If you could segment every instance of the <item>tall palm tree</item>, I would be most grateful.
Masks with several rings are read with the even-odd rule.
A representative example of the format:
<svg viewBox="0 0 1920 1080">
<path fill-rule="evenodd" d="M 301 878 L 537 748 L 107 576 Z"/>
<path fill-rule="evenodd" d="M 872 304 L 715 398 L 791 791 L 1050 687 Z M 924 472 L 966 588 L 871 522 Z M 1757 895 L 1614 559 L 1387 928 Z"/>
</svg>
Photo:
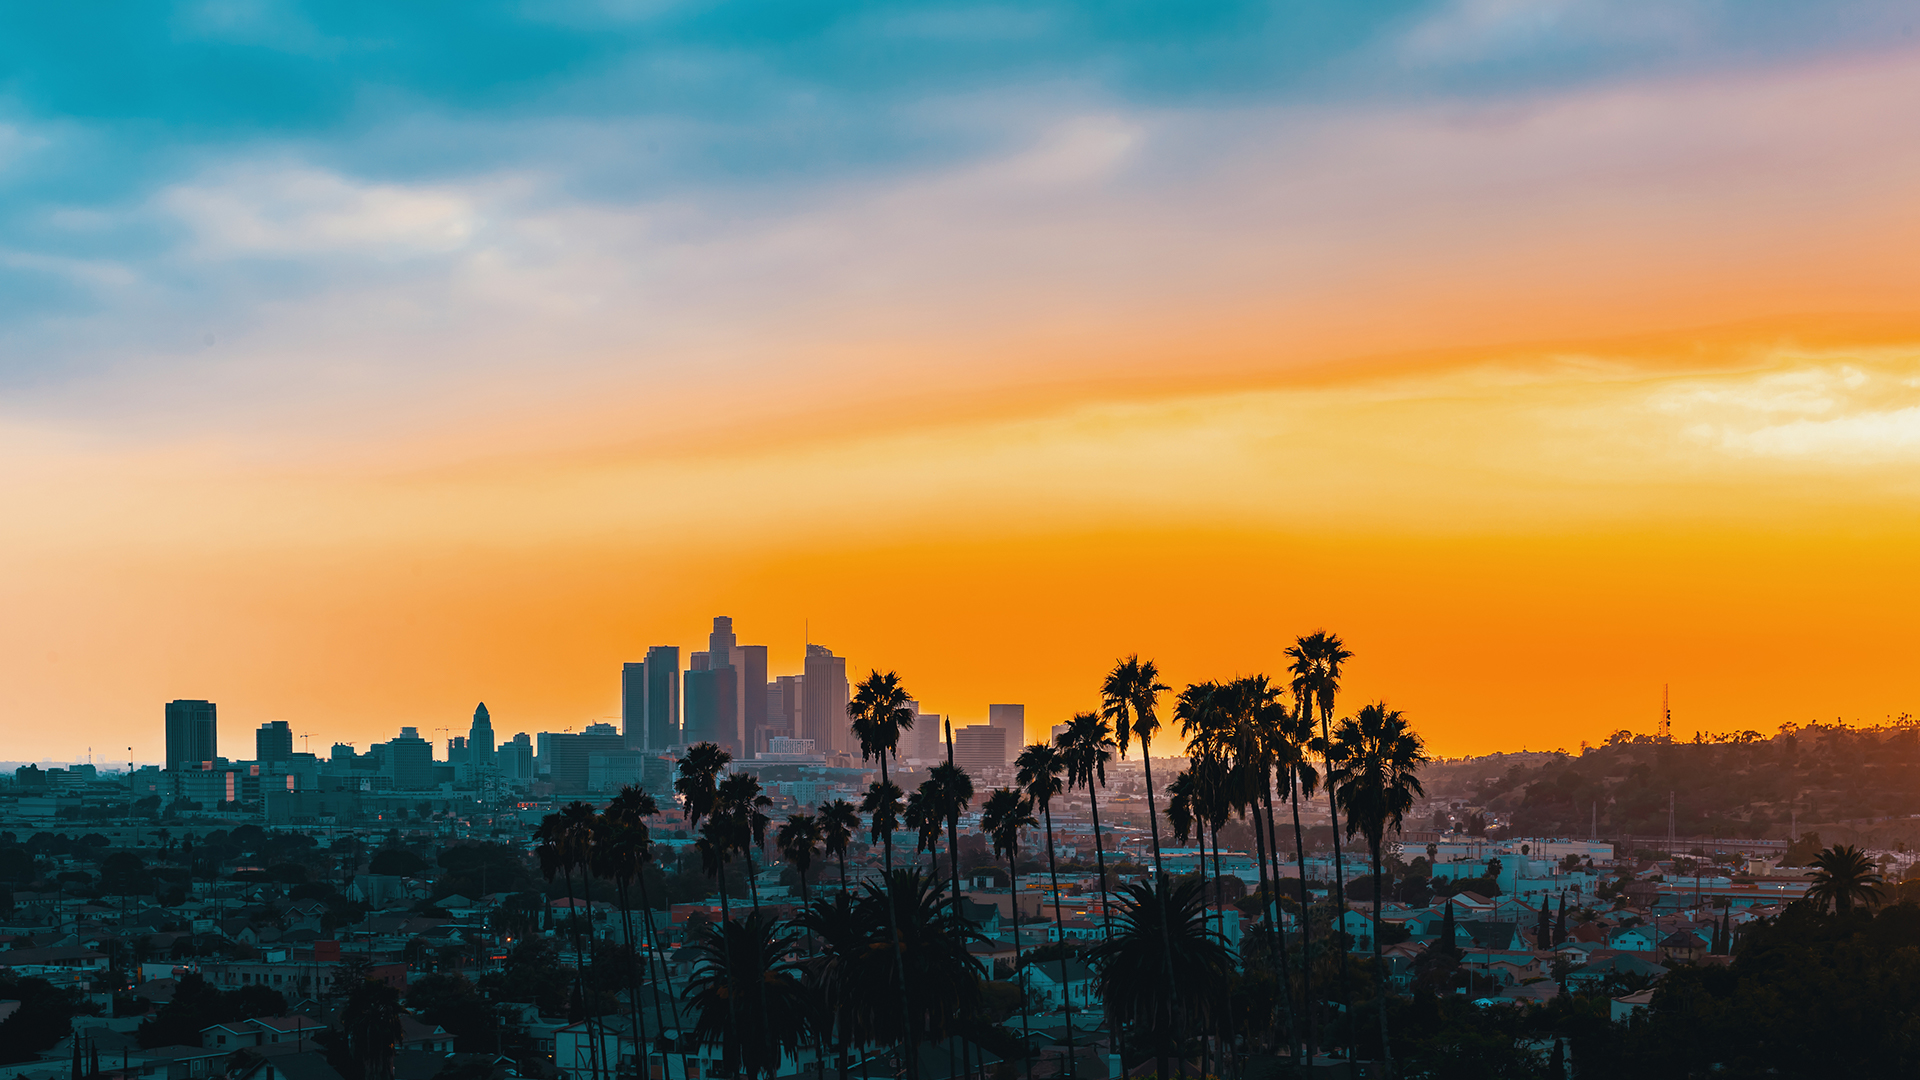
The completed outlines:
<svg viewBox="0 0 1920 1080">
<path fill-rule="evenodd" d="M 965 770 L 949 761 L 935 766 L 929 771 L 929 779 L 922 786 L 921 791 L 929 796 L 931 807 L 940 822 L 948 828 L 948 850 L 949 868 L 953 891 L 953 902 L 957 911 L 960 898 L 958 863 L 958 818 L 970 805 L 975 793 L 972 780 Z"/>
<path fill-rule="evenodd" d="M 783 859 L 792 866 L 799 877 L 802 894 L 803 909 L 811 906 L 808 877 L 815 854 L 821 847 L 821 821 L 812 814 L 797 812 L 789 815 L 776 832 L 775 843 Z"/>
<path fill-rule="evenodd" d="M 1166 879 L 1158 826 L 1158 814 L 1151 768 L 1151 738 L 1160 728 L 1157 712 L 1158 696 L 1171 688 L 1158 681 L 1157 667 L 1152 660 L 1142 661 L 1135 653 L 1118 662 L 1105 678 L 1102 688 L 1102 715 L 1113 723 L 1119 751 L 1124 760 L 1131 738 L 1138 737 L 1141 744 L 1149 810 L 1148 817 L 1156 880 Z M 1161 936 L 1168 967 L 1173 964 L 1170 926 L 1163 926 Z M 1159 912 L 1166 915 L 1166 907 L 1160 907 Z"/>
<path fill-rule="evenodd" d="M 1282 1007 L 1278 1019 L 1284 1023 L 1290 1047 L 1301 1046 L 1294 1013 L 1291 968 L 1286 936 L 1279 924 L 1280 853 L 1273 795 L 1283 748 L 1280 733 L 1288 712 L 1277 690 L 1264 674 L 1238 678 L 1226 689 L 1226 727 L 1220 739 L 1232 758 L 1231 799 L 1236 810 L 1244 807 L 1252 811 L 1260 887 L 1265 900 L 1264 923 L 1278 961 Z M 1272 860 L 1269 874 L 1267 859 Z"/>
<path fill-rule="evenodd" d="M 1152 1048 L 1161 1078 L 1171 1076 L 1170 1057 L 1188 1035 L 1206 1029 L 1224 1004 L 1222 997 L 1234 964 L 1223 939 L 1206 925 L 1201 884 L 1191 879 L 1176 884 L 1161 875 L 1152 888 L 1141 882 L 1124 887 L 1115 937 L 1095 948 L 1097 984 L 1115 1032 L 1125 1022 Z M 1166 933 L 1179 945 L 1169 951 L 1154 939 Z"/>
<path fill-rule="evenodd" d="M 848 847 L 860 825 L 859 810 L 845 799 L 837 799 L 822 806 L 819 817 L 823 852 L 838 861 L 841 891 L 844 896 L 848 891 L 846 858 Z"/>
<path fill-rule="evenodd" d="M 857 1016 L 875 1041 L 894 1042 L 908 1049 L 907 1068 L 912 1070 L 923 1042 L 950 1037 L 955 1021 L 974 1012 L 979 1000 L 980 967 L 968 948 L 983 937 L 945 903 L 942 884 L 911 869 L 896 870 L 890 883 L 865 882 L 854 913 L 868 931 L 868 944 L 849 958 L 848 972 Z M 889 904 L 897 908 L 891 915 L 879 910 Z"/>
<path fill-rule="evenodd" d="M 1029 1007 L 1025 990 L 1026 980 L 1021 976 L 1022 952 L 1019 930 L 1019 900 L 1017 881 L 1017 860 L 1021 829 L 1038 827 L 1039 823 L 1033 814 L 1031 800 L 1019 791 L 1002 787 L 992 792 L 984 805 L 980 827 L 990 840 L 995 853 L 1008 861 L 1010 893 L 1016 953 L 1014 965 L 1015 984 L 1020 989 L 1023 1032 L 1023 1052 L 1028 1080 L 1032 1078 L 1031 1036 Z"/>
<path fill-rule="evenodd" d="M 916 716 L 910 705 L 912 699 L 895 672 L 882 673 L 876 670 L 857 685 L 848 709 L 852 730 L 860 744 L 864 761 L 878 757 L 882 784 L 890 784 L 888 760 L 897 753 L 900 736 L 912 727 Z M 884 869 L 890 874 L 892 869 L 892 845 L 890 829 L 882 839 L 884 847 Z"/>
<path fill-rule="evenodd" d="M 903 815 L 903 824 L 916 837 L 915 854 L 926 852 L 930 855 L 929 877 L 937 877 L 937 848 L 945 823 L 936 806 L 932 789 L 934 782 L 930 779 L 923 781 L 918 790 L 908 795 Z"/>
<path fill-rule="evenodd" d="M 713 811 L 718 794 L 717 787 L 720 773 L 732 760 L 731 754 L 714 742 L 701 742 L 688 747 L 684 756 L 677 761 L 678 774 L 674 782 L 675 793 L 681 797 L 683 813 L 688 820 L 690 829 L 697 831 L 703 819 Z"/>
<path fill-rule="evenodd" d="M 570 921 L 575 943 L 576 987 L 581 999 L 588 1038 L 591 1072 L 597 1078 L 601 1073 L 604 1059 L 585 972 L 591 956 L 591 906 L 590 883 L 593 854 L 592 838 L 597 824 L 597 814 L 588 803 L 576 801 L 545 817 L 534 835 L 540 843 L 536 850 L 543 872 L 550 883 L 557 870 L 563 877 L 568 894 Z M 575 897 L 571 875 L 576 868 L 582 873 L 584 897 Z M 578 904 L 582 898 L 586 904 L 585 934 Z"/>
<path fill-rule="evenodd" d="M 1307 684 L 1312 696 L 1297 703 L 1307 708 L 1317 705 L 1320 732 L 1318 745 L 1323 763 L 1330 774 L 1336 763 L 1332 755 L 1336 752 L 1331 733 L 1331 724 L 1344 663 L 1353 656 L 1337 635 L 1322 630 L 1298 639 L 1297 646 L 1310 661 L 1312 674 Z M 1329 781 L 1328 796 L 1334 861 L 1335 939 L 1339 945 L 1338 958 L 1343 1003 L 1351 1000 L 1351 992 L 1348 971 L 1348 952 L 1343 935 L 1337 930 L 1345 918 L 1344 869 L 1338 806 L 1333 786 Z"/>
<path fill-rule="evenodd" d="M 1417 772 L 1429 760 L 1419 736 L 1413 732 L 1400 712 L 1377 703 L 1363 707 L 1356 717 L 1342 721 L 1334 738 L 1339 751 L 1331 757 L 1338 763 L 1328 780 L 1338 802 L 1348 811 L 1348 835 L 1363 834 L 1369 846 L 1373 876 L 1373 949 L 1383 1070 L 1383 1076 L 1391 1076 L 1392 1063 L 1387 1026 L 1387 995 L 1380 926 L 1383 893 L 1382 848 L 1387 830 L 1400 831 L 1405 813 L 1410 810 L 1416 797 L 1425 795 Z"/>
<path fill-rule="evenodd" d="M 1062 792 L 1065 764 L 1062 753 L 1053 745 L 1043 742 L 1026 746 L 1015 759 L 1016 781 L 1040 811 L 1045 827 L 1050 884 L 1053 894 L 1056 929 L 1061 946 L 1060 970 L 1066 1025 L 1067 1076 L 1077 1075 L 1073 1041 L 1073 1011 L 1070 993 L 1066 992 L 1068 985 L 1066 942 L 1053 834 L 1051 827 L 1051 801 Z"/>
<path fill-rule="evenodd" d="M 911 728 L 916 718 L 910 696 L 896 673 L 875 670 L 857 686 L 847 709 L 852 729 L 862 748 L 863 760 L 879 759 L 881 780 L 871 785 L 863 809 L 869 814 L 872 833 L 883 846 L 883 883 L 890 889 L 893 883 L 893 834 L 897 826 L 901 790 L 889 780 L 888 760 L 896 754 L 901 734 Z M 917 1080 L 917 1054 L 911 1046 L 901 1047 L 910 1080 Z M 904 964 L 898 949 L 893 952 L 901 985 L 907 983 Z M 890 920 L 896 915 L 895 905 L 889 902 L 885 911 Z M 903 1011 L 909 1008 L 906 994 L 900 1003 Z M 899 927 L 891 927 L 897 941 Z M 903 1033 L 912 1025 L 902 1022 Z"/>
<path fill-rule="evenodd" d="M 1109 722 L 1094 712 L 1077 713 L 1068 721 L 1067 730 L 1055 739 L 1063 753 L 1068 791 L 1083 785 L 1089 796 L 1100 885 L 1104 937 L 1111 936 L 1111 918 L 1107 909 L 1108 885 L 1098 809 L 1097 789 L 1106 785 L 1105 768 L 1114 751 L 1113 730 Z"/>
<path fill-rule="evenodd" d="M 747 876 L 754 911 L 759 909 L 753 850 L 763 850 L 770 819 L 764 811 L 773 801 L 763 793 L 759 780 L 750 773 L 735 772 L 730 774 L 717 786 L 714 815 L 726 820 L 732 832 L 730 849 L 746 856 Z"/>
<path fill-rule="evenodd" d="M 1103 683 L 1103 716 L 1112 721 L 1120 755 L 1125 758 L 1131 737 L 1139 737 L 1142 749 L 1149 806 L 1149 820 L 1156 874 L 1165 874 L 1161 858 L 1151 765 L 1151 738 L 1158 731 L 1157 696 L 1170 688 L 1158 682 L 1157 666 L 1150 660 L 1142 662 L 1136 654 L 1117 662 Z"/>
<path fill-rule="evenodd" d="M 652 910 L 647 894 L 644 870 L 652 858 L 650 831 L 645 821 L 657 813 L 657 805 L 651 795 L 632 785 L 623 786 L 600 816 L 601 836 L 596 843 L 597 875 L 614 881 L 628 948 L 627 962 L 631 1019 L 635 1033 L 641 1031 L 641 978 L 633 959 L 643 958 L 646 981 L 654 986 L 654 1009 L 658 1030 L 666 1030 L 665 1014 L 653 968 L 656 940 Z M 638 884 L 645 929 L 636 945 L 630 891 Z M 637 1047 L 644 1060 L 647 1048 Z M 678 1007 L 675 1001 L 675 1014 L 678 1027 Z"/>
<path fill-rule="evenodd" d="M 775 1076 L 784 1058 L 800 1054 L 809 1036 L 812 1005 L 793 965 L 783 960 L 795 945 L 792 936 L 782 932 L 780 923 L 753 912 L 744 923 L 729 920 L 709 928 L 694 947 L 697 957 L 695 973 L 686 991 L 695 1014 L 692 1036 L 698 1044 L 722 1047 L 722 1063 L 730 1072 L 750 1079 Z M 751 986 L 760 1007 L 743 1011 L 734 1005 Z"/>
<path fill-rule="evenodd" d="M 1303 1043 L 1307 1060 L 1311 1060 L 1314 1052 L 1312 976 L 1311 913 L 1300 806 L 1302 799 L 1311 799 L 1318 790 L 1321 775 L 1310 758 L 1315 744 L 1312 703 L 1317 664 L 1300 641 L 1285 651 L 1292 660 L 1289 669 L 1295 701 L 1294 710 L 1276 709 L 1266 717 L 1272 734 L 1272 748 L 1286 786 L 1296 844 L 1298 896 L 1301 909 L 1303 999 L 1306 1003 L 1303 1013 Z"/>
<path fill-rule="evenodd" d="M 1883 877 L 1865 853 L 1850 845 L 1836 845 L 1820 851 L 1810 864 L 1816 868 L 1805 898 L 1824 912 L 1830 903 L 1840 915 L 1850 914 L 1855 901 L 1865 905 L 1877 902 L 1883 897 Z"/>
</svg>

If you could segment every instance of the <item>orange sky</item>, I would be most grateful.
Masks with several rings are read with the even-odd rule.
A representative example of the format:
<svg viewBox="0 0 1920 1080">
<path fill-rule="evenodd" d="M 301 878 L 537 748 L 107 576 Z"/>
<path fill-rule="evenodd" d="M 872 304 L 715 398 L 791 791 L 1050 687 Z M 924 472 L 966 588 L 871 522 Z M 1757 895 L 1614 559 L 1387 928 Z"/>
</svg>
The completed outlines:
<svg viewBox="0 0 1920 1080">
<path fill-rule="evenodd" d="M 325 287 L 259 304 L 173 353 L 131 338 L 71 380 L 38 382 L 0 415 L 0 715 L 11 759 L 157 759 L 164 700 L 216 699 L 228 756 L 247 757 L 255 724 L 285 718 L 315 742 L 383 740 L 402 724 L 460 730 L 483 699 L 500 734 L 577 727 L 616 714 L 619 666 L 658 642 L 697 646 L 716 613 L 771 650 L 775 673 L 797 669 L 804 629 L 864 669 L 896 667 L 927 709 L 977 720 L 991 701 L 1027 702 L 1032 733 L 1082 707 L 1119 654 L 1156 657 L 1171 683 L 1277 669 L 1291 636 L 1326 627 L 1356 650 L 1346 702 L 1382 697 L 1406 712 L 1439 755 L 1567 746 L 1653 725 L 1668 682 L 1680 734 L 1844 717 L 1869 722 L 1915 708 L 1920 506 L 1920 151 L 1920 67 L 1908 52 L 1699 78 L 1646 78 L 1489 103 L 1068 110 L 1004 155 L 817 186 L 771 208 L 725 192 L 702 204 L 532 204 L 526 175 L 380 185 L 278 159 L 177 182 L 148 205 L 192 236 L 195 267 L 309 258 Z"/>
</svg>

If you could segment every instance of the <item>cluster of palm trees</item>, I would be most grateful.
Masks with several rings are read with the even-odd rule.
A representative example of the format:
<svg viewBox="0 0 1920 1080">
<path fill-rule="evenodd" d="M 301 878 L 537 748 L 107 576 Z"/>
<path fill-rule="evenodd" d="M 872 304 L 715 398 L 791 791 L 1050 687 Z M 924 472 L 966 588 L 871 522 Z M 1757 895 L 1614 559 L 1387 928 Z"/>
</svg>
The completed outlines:
<svg viewBox="0 0 1920 1080">
<path fill-rule="evenodd" d="M 1174 1056 L 1230 1056 L 1255 1046 L 1312 1055 L 1332 1018 L 1349 1002 L 1342 836 L 1364 838 L 1371 860 L 1375 922 L 1379 916 L 1385 844 L 1420 791 L 1421 742 L 1398 712 L 1376 703 L 1334 722 L 1343 664 L 1352 656 L 1336 635 L 1316 633 L 1295 642 L 1285 688 L 1262 676 L 1190 685 L 1175 695 L 1173 715 L 1188 746 L 1188 767 L 1168 784 L 1167 824 L 1182 842 L 1197 833 L 1203 854 L 1198 874 L 1177 880 L 1165 872 L 1151 753 L 1166 687 L 1152 661 L 1126 657 L 1103 680 L 1100 709 L 1074 715 L 1056 740 L 1023 747 L 1014 761 L 1014 784 L 986 793 L 979 828 L 1012 877 L 1016 973 L 1024 968 L 1018 887 L 1023 839 L 1036 831 L 1045 842 L 1056 932 L 1067 940 L 1052 821 L 1056 801 L 1067 791 L 1085 790 L 1093 817 L 1101 933 L 1087 953 L 1115 1040 L 1157 1060 L 1164 1077 Z M 759 783 L 710 742 L 688 747 L 673 785 L 707 874 L 719 881 L 722 918 L 694 946 L 702 962 L 686 992 L 694 1043 L 721 1047 L 724 1067 L 750 1076 L 771 1075 L 783 1059 L 811 1052 L 846 1076 L 857 1058 L 869 1070 L 867 1047 L 893 1047 L 887 1069 L 916 1080 L 923 1047 L 941 1044 L 965 1059 L 972 1044 L 956 1037 L 975 1024 L 984 970 L 969 950 L 981 937 L 962 911 L 959 822 L 977 796 L 972 779 L 953 763 L 951 727 L 946 733 L 948 755 L 910 795 L 892 781 L 898 747 L 917 716 L 897 674 L 875 672 L 858 685 L 848 708 L 852 732 L 878 773 L 857 806 L 842 800 L 771 823 Z M 629 890 L 651 909 L 640 870 L 651 855 L 644 819 L 657 810 L 644 794 L 628 788 L 601 815 L 579 802 L 546 819 L 539 834 L 544 872 L 613 881 L 632 942 Z M 1153 872 L 1147 880 L 1116 888 L 1109 876 L 1098 806 L 1109 763 L 1137 740 L 1144 758 Z M 1318 945 L 1337 970 L 1336 987 L 1313 991 L 1313 931 L 1300 804 L 1324 791 L 1335 823 L 1332 932 Z M 1255 948 L 1236 958 L 1226 943 L 1219 885 L 1222 831 L 1235 819 L 1252 823 L 1259 876 Z M 802 909 L 788 921 L 763 915 L 752 867 L 770 829 L 781 857 L 799 876 Z M 1300 911 L 1297 964 L 1282 926 L 1279 809 L 1290 809 Z M 1259 958 L 1280 985 L 1272 1008 L 1253 1016 L 1231 991 Z M 849 881 L 847 852 L 861 831 L 882 856 L 879 880 Z M 735 919 L 726 871 L 735 858 L 745 859 L 752 912 Z M 822 857 L 838 861 L 839 890 L 815 897 L 808 873 Z M 904 828 L 930 868 L 895 866 L 895 836 Z M 1075 1069 L 1073 1002 L 1065 1000 L 1067 1070 Z M 1386 1050 L 1385 983 L 1377 983 L 1381 1050 Z M 650 916 L 643 921 L 648 966 L 659 953 Z M 655 993 L 654 1009 L 673 1008 L 680 1029 L 679 1002 Z M 1211 846 L 1215 884 L 1210 905 L 1205 856 Z M 1060 987 L 1070 985 L 1065 947 L 1058 958 Z M 1031 1018 L 1022 994 L 1022 1032 L 1031 1047 Z M 1375 979 L 1385 980 L 1375 932 Z M 640 1028 L 638 981 L 632 999 L 636 1031 Z"/>
</svg>

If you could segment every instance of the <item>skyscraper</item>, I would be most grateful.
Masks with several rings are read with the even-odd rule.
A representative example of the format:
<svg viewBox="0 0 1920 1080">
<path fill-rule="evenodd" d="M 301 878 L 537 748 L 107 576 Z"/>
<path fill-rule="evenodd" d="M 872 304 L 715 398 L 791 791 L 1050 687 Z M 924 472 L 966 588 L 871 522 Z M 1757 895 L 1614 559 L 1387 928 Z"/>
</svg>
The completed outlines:
<svg viewBox="0 0 1920 1080">
<path fill-rule="evenodd" d="M 166 766 L 169 770 L 198 769 L 201 763 L 214 760 L 217 756 L 217 724 L 215 704 L 206 700 L 178 699 L 167 703 L 165 710 Z"/>
<path fill-rule="evenodd" d="M 588 725 L 582 733 L 554 733 L 550 735 L 551 777 L 557 794 L 585 794 L 589 788 L 590 757 L 595 754 L 611 754 L 624 751 L 626 738 L 611 724 L 596 723 Z"/>
<path fill-rule="evenodd" d="M 415 727 L 402 727 L 398 737 L 386 743 L 385 768 L 392 777 L 393 789 L 399 791 L 426 791 L 436 787 L 434 780 L 434 762 L 431 743 L 420 737 Z"/>
<path fill-rule="evenodd" d="M 684 675 L 684 725 L 681 736 L 686 745 L 702 742 L 713 742 L 725 748 L 737 758 L 744 756 L 738 695 L 738 670 L 731 665 L 715 667 L 709 652 L 694 652 L 690 668 Z"/>
<path fill-rule="evenodd" d="M 488 710 L 483 702 L 476 707 L 467 741 L 468 759 L 473 766 L 486 766 L 492 764 L 495 748 L 495 738 Z"/>
<path fill-rule="evenodd" d="M 1026 745 L 1025 724 L 1025 704 L 989 704 L 988 724 L 1007 732 L 1006 743 L 1010 754 L 1017 754 L 1018 750 Z"/>
<path fill-rule="evenodd" d="M 767 750 L 768 728 L 768 651 L 765 645 L 736 645 L 733 650 L 734 665 L 737 670 L 737 684 L 746 753 L 750 755 Z"/>
<path fill-rule="evenodd" d="M 293 752 L 293 734 L 287 721 L 271 721 L 260 726 L 256 732 L 256 748 L 255 761 L 262 764 L 291 762 Z"/>
<path fill-rule="evenodd" d="M 1010 753 L 1007 728 L 988 724 L 956 728 L 954 734 L 954 762 L 961 768 L 973 771 L 989 768 L 1002 768 L 1008 764 Z"/>
<path fill-rule="evenodd" d="M 845 658 L 835 656 L 827 647 L 808 643 L 803 680 L 802 737 L 814 740 L 817 752 L 829 755 L 848 751 L 851 745 L 847 709 L 850 698 Z"/>
<path fill-rule="evenodd" d="M 628 748 L 661 751 L 680 743 L 681 715 L 681 677 L 678 646 L 652 646 L 643 662 L 622 664 L 622 730 Z"/>
</svg>

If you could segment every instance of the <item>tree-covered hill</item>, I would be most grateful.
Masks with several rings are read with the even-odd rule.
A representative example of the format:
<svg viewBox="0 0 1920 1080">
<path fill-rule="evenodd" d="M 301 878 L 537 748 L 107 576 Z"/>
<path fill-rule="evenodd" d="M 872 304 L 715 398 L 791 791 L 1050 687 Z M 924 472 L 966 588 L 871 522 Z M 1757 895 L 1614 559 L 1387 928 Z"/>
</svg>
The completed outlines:
<svg viewBox="0 0 1920 1080">
<path fill-rule="evenodd" d="M 1817 824 L 1865 825 L 1871 820 L 1920 814 L 1920 731 L 1907 725 L 1868 729 L 1820 725 L 1787 729 L 1768 739 L 1753 732 L 1675 744 L 1619 732 L 1604 745 L 1573 754 L 1532 755 L 1495 777 L 1485 769 L 1464 786 L 1467 800 L 1495 812 L 1507 822 L 1510 835 L 1586 835 L 1596 812 L 1603 835 L 1659 835 L 1667 832 L 1669 797 L 1673 800 L 1676 830 L 1679 835 L 1786 838 L 1795 820 L 1802 831 Z"/>
</svg>

